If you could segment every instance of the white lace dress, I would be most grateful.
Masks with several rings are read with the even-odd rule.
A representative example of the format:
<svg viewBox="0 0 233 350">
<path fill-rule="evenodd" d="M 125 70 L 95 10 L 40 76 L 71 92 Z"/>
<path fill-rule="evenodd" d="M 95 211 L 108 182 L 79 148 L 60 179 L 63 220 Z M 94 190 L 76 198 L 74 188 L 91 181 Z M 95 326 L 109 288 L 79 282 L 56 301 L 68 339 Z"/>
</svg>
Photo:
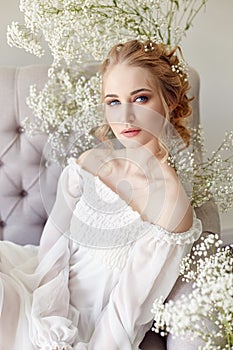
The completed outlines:
<svg viewBox="0 0 233 350">
<path fill-rule="evenodd" d="M 153 317 L 151 310 L 154 299 L 161 296 L 166 299 L 178 276 L 180 261 L 190 250 L 193 243 L 201 235 L 201 223 L 195 216 L 191 229 L 181 234 L 169 232 L 158 226 L 142 220 L 139 214 L 135 211 L 97 177 L 82 169 L 73 158 L 62 173 L 59 182 L 56 202 L 44 230 L 39 248 L 31 245 L 22 247 L 9 242 L 0 242 L 0 350 L 32 350 L 36 349 L 51 350 L 55 349 L 76 350 L 134 350 L 138 348 L 147 330 L 151 327 Z"/>
</svg>

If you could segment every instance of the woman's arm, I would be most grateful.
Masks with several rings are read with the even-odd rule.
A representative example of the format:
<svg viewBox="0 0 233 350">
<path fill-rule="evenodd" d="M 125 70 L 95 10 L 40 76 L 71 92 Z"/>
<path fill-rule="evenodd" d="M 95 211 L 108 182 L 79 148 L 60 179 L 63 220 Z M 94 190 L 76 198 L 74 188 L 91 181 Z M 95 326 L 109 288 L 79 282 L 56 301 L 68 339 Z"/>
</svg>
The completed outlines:
<svg viewBox="0 0 233 350">
<path fill-rule="evenodd" d="M 80 174 L 79 175 L 80 168 L 75 159 L 70 159 L 67 167 L 62 172 L 58 181 L 57 191 L 56 198 L 54 205 L 44 228 L 41 238 L 39 249 L 39 257 L 42 258 L 50 249 L 54 244 L 69 228 L 71 218 L 75 207 L 81 195 L 82 191 L 82 180 Z"/>
<path fill-rule="evenodd" d="M 70 257 L 69 242 L 68 238 L 64 234 L 68 230 L 72 214 L 76 204 L 80 197 L 82 189 L 80 176 L 78 170 L 78 166 L 73 162 L 68 165 L 62 173 L 59 179 L 56 200 L 53 208 L 43 232 L 39 249 L 39 259 L 37 268 L 35 272 L 36 283 L 32 297 L 30 336 L 31 341 L 36 348 L 46 350 L 60 349 L 70 350 L 76 336 L 77 330 L 78 311 L 71 308 L 69 304 L 70 295 L 68 286 L 69 278 L 69 261 Z M 72 310 L 72 318 L 70 314 Z"/>
</svg>

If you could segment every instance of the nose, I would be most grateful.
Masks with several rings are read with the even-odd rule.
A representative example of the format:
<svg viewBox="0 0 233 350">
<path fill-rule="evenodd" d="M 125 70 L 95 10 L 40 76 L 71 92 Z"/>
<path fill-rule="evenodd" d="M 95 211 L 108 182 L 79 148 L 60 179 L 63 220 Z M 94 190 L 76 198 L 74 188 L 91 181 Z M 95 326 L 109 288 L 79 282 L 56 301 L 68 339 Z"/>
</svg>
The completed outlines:
<svg viewBox="0 0 233 350">
<path fill-rule="evenodd" d="M 125 123 L 131 123 L 135 121 L 136 115 L 135 117 L 135 112 L 132 104 L 131 103 L 127 103 L 122 105 L 121 118 L 120 122 Z"/>
<path fill-rule="evenodd" d="M 105 116 L 109 123 L 121 123 L 125 124 L 128 123 L 132 123 L 135 121 L 136 117 L 136 115 L 132 104 L 130 103 L 123 103 L 114 107 L 106 108 Z"/>
</svg>

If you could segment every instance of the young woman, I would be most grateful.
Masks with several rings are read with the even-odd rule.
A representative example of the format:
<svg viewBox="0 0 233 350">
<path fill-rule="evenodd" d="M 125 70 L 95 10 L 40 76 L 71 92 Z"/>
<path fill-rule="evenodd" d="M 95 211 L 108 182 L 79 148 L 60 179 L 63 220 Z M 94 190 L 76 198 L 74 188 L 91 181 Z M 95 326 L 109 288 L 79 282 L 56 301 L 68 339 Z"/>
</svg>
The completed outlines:
<svg viewBox="0 0 233 350">
<path fill-rule="evenodd" d="M 104 107 L 104 124 L 95 130 L 96 136 L 102 141 L 100 145 L 82 154 L 78 160 L 70 159 L 59 179 L 56 202 L 44 229 L 39 249 L 31 246 L 22 247 L 5 242 L 0 245 L 1 260 L 0 271 L 0 349 L 8 350 L 21 348 L 25 350 L 39 349 L 112 350 L 150 349 L 143 337 L 152 325 L 153 316 L 151 312 L 153 301 L 160 296 L 166 299 L 178 277 L 180 261 L 190 250 L 194 241 L 198 239 L 202 230 L 200 222 L 195 216 L 187 195 L 174 169 L 168 164 L 169 147 L 165 140 L 168 129 L 188 146 L 190 136 L 184 122 L 191 111 L 186 93 L 189 88 L 185 72 L 177 71 L 179 64 L 175 49 L 171 51 L 166 45 L 147 42 L 130 41 L 113 47 L 101 68 L 102 78 L 102 96 Z"/>
</svg>

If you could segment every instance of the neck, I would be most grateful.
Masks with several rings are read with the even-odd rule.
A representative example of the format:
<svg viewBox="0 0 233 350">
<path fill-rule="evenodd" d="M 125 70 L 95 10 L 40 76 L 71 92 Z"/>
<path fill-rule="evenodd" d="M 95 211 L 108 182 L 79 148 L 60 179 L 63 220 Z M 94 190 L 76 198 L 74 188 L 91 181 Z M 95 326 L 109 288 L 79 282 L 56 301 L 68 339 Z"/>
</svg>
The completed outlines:
<svg viewBox="0 0 233 350">
<path fill-rule="evenodd" d="M 126 175 L 127 177 L 127 174 L 135 174 L 140 172 L 140 173 L 144 172 L 145 174 L 152 169 L 158 164 L 159 159 L 156 155 L 158 148 L 158 144 L 153 143 L 155 142 L 151 142 L 145 145 L 133 148 L 125 148 L 121 150 L 120 155 L 118 159 L 121 164 L 122 169 Z"/>
</svg>

